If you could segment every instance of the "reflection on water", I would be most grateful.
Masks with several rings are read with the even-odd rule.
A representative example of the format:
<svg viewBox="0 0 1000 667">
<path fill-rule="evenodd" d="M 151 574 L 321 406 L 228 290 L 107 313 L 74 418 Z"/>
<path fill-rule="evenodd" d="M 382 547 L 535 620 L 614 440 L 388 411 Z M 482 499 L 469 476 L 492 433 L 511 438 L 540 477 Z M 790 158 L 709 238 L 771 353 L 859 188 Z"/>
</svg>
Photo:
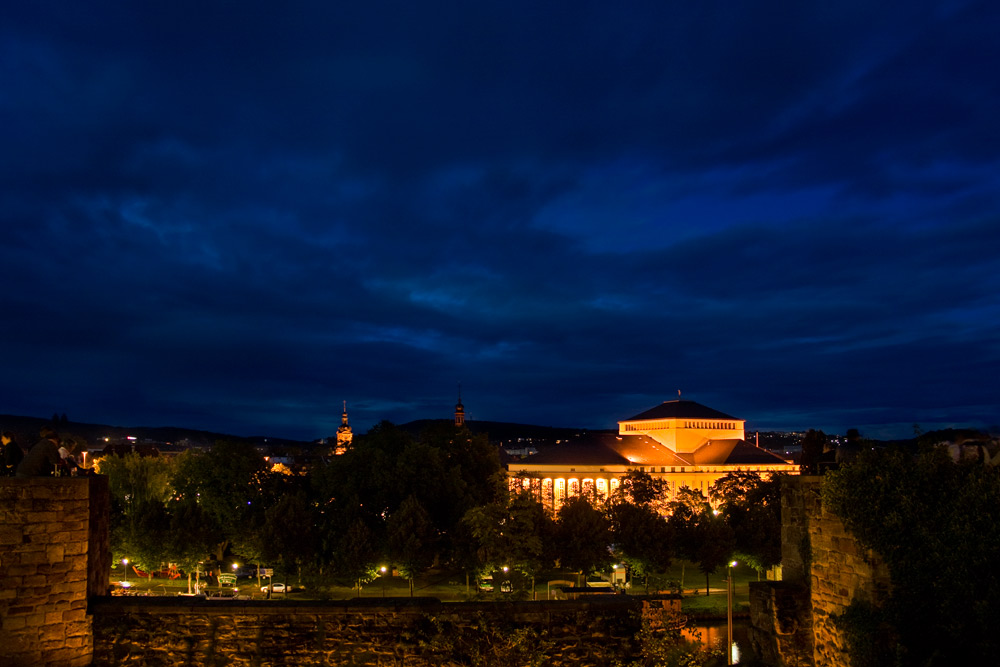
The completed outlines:
<svg viewBox="0 0 1000 667">
<path fill-rule="evenodd" d="M 707 647 L 723 649 L 727 640 L 727 624 L 725 620 L 715 621 L 697 620 L 693 625 L 682 632 L 683 637 L 691 641 L 696 641 Z M 734 619 L 733 626 L 733 664 L 739 664 L 741 656 L 748 658 L 751 654 L 749 638 L 748 619 Z"/>
</svg>

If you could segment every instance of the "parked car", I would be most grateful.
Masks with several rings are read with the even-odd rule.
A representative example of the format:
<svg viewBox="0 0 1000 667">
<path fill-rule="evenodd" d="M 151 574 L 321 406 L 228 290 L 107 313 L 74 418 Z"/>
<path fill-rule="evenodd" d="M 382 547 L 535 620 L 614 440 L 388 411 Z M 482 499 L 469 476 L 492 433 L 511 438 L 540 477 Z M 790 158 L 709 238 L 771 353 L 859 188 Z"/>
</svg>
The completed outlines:
<svg viewBox="0 0 1000 667">
<path fill-rule="evenodd" d="M 271 593 L 286 593 L 291 588 L 286 586 L 286 584 L 282 583 L 274 583 L 269 586 L 267 585 L 261 587 L 261 593 L 267 593 L 270 587 Z"/>
</svg>

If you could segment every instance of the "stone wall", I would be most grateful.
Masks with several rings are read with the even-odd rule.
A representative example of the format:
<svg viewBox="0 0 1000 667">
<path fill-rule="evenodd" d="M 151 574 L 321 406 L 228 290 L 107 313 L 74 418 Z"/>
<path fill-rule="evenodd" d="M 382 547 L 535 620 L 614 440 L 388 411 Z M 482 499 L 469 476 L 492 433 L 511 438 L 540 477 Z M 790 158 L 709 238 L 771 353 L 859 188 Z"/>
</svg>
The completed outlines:
<svg viewBox="0 0 1000 667">
<path fill-rule="evenodd" d="M 543 654 L 547 663 L 571 665 L 611 665 L 629 653 L 642 620 L 668 625 L 681 602 L 674 595 L 651 599 L 623 596 L 551 602 L 442 603 L 436 600 L 365 600 L 344 602 L 220 601 L 187 598 L 107 597 L 111 559 L 108 537 L 110 504 L 106 477 L 0 479 L 0 667 L 40 666 L 45 667 L 133 664 L 154 665 L 394 665 L 446 667 L 450 665 L 522 665 Z"/>
<path fill-rule="evenodd" d="M 540 652 L 546 654 L 545 664 L 576 665 L 610 665 L 622 657 L 643 616 L 677 606 L 673 600 L 664 604 L 627 596 L 616 596 L 594 600 L 530 602 L 444 603 L 428 599 L 368 600 L 338 602 L 252 601 L 240 602 L 171 598 L 107 598 L 93 602 L 95 641 L 94 665 L 144 664 L 149 666 L 202 665 L 345 665 L 427 667 L 448 667 L 454 665 L 514 665 L 537 664 L 530 658 Z"/>
<path fill-rule="evenodd" d="M 861 547 L 836 516 L 823 506 L 821 494 L 822 477 L 800 476 L 785 478 L 782 490 L 782 582 L 762 582 L 751 585 L 751 633 L 758 654 L 776 663 L 788 666 L 840 667 L 848 662 L 844 641 L 833 620 L 857 597 L 877 604 L 883 600 L 889 589 L 890 582 L 888 570 L 876 554 Z"/>
<path fill-rule="evenodd" d="M 93 649 L 92 620 L 87 608 L 88 596 L 107 593 L 110 558 L 108 547 L 108 486 L 105 477 L 0 479 L 0 629 L 0 665 L 82 666 L 91 664 Z"/>
<path fill-rule="evenodd" d="M 808 504 L 811 553 L 810 577 L 815 667 L 841 666 L 847 663 L 846 646 L 834 623 L 834 617 L 842 613 L 854 598 L 864 599 L 877 604 L 883 602 L 889 591 L 890 581 L 888 569 L 876 553 L 861 547 L 839 519 L 823 505 L 818 496 L 820 478 L 810 481 L 809 496 L 813 498 Z"/>
<path fill-rule="evenodd" d="M 814 664 L 813 635 L 811 604 L 808 587 L 801 583 L 780 581 L 750 582 L 750 639 L 753 652 L 766 664 L 788 667 L 810 667 Z"/>
</svg>

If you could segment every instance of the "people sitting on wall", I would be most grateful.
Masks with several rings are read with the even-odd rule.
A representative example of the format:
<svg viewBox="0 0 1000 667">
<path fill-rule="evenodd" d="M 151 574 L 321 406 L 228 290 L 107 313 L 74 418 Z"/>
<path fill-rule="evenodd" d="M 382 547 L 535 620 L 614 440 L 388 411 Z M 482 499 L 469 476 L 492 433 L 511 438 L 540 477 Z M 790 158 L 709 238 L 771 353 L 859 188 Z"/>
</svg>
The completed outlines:
<svg viewBox="0 0 1000 667">
<path fill-rule="evenodd" d="M 16 477 L 25 477 L 48 476 L 53 475 L 55 471 L 62 462 L 59 452 L 60 442 L 59 436 L 51 428 L 43 427 L 40 432 L 40 439 L 34 444 L 18 466 L 16 472 Z"/>
<path fill-rule="evenodd" d="M 80 448 L 79 443 L 72 437 L 64 437 L 58 450 L 61 461 L 57 470 L 58 474 L 67 475 L 71 475 L 84 474 L 86 471 L 77 463 L 76 453 Z"/>
<path fill-rule="evenodd" d="M 2 468 L 0 468 L 0 476 L 13 477 L 16 473 L 17 468 L 24 458 L 24 452 L 17 442 L 13 433 L 9 431 L 4 431 L 0 437 L 0 443 L 2 443 L 2 451 L 0 451 L 0 462 L 2 462 Z"/>
</svg>

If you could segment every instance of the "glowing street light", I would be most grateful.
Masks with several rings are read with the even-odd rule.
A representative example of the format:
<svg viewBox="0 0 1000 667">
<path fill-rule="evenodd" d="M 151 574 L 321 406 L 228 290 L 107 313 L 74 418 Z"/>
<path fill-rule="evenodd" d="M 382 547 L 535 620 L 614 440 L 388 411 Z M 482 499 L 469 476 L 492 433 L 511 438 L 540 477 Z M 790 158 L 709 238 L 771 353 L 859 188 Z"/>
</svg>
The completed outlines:
<svg viewBox="0 0 1000 667">
<path fill-rule="evenodd" d="M 381 573 L 383 598 L 387 597 L 386 596 L 385 589 L 385 576 L 387 571 L 387 567 L 383 565 L 379 568 Z"/>
<path fill-rule="evenodd" d="M 727 665 L 733 665 L 733 597 L 734 592 L 733 587 L 732 570 L 738 563 L 735 559 L 728 564 L 727 573 L 727 645 L 726 649 L 727 653 Z"/>
<path fill-rule="evenodd" d="M 123 562 L 124 568 L 125 584 L 127 584 L 128 580 L 128 562 L 129 562 L 127 558 L 124 558 L 122 562 Z"/>
</svg>

